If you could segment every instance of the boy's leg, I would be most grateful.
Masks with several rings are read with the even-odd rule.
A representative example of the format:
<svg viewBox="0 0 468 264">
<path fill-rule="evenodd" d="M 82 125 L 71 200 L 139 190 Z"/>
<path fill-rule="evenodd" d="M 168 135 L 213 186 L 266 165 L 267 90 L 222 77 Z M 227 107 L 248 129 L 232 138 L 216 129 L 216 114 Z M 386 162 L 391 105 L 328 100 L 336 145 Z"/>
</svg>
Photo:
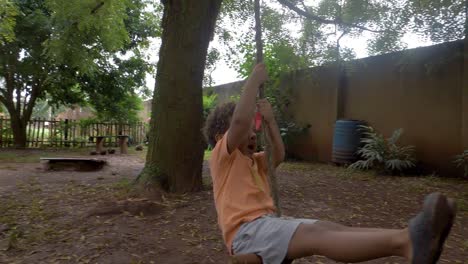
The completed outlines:
<svg viewBox="0 0 468 264">
<path fill-rule="evenodd" d="M 288 258 L 293 259 L 317 254 L 325 256 L 341 262 L 359 262 L 389 256 L 401 256 L 411 260 L 415 253 L 415 263 L 435 263 L 441 254 L 444 242 L 448 235 L 456 214 L 456 207 L 454 201 L 438 193 L 433 193 L 425 197 L 423 209 L 419 214 L 410 221 L 410 229 L 393 230 L 389 229 L 370 229 L 352 228 L 329 222 L 318 222 L 314 224 L 300 224 L 290 242 L 288 249 Z"/>
<path fill-rule="evenodd" d="M 355 227 L 351 227 L 336 223 L 328 221 L 323 221 L 319 220 L 314 224 L 321 229 L 331 231 L 339 231 L 360 232 L 376 232 L 385 230 L 387 229 L 375 228 L 367 228 Z"/>
<path fill-rule="evenodd" d="M 408 231 L 407 229 L 398 230 L 384 229 L 374 229 L 365 231 L 365 228 L 361 231 L 357 228 L 352 228 L 352 231 L 341 231 L 329 230 L 319 223 L 314 224 L 300 224 L 290 242 L 288 249 L 288 258 L 291 259 L 314 255 L 322 255 L 337 261 L 346 262 L 359 262 L 389 256 L 400 256 L 411 259 L 411 244 Z"/>
</svg>

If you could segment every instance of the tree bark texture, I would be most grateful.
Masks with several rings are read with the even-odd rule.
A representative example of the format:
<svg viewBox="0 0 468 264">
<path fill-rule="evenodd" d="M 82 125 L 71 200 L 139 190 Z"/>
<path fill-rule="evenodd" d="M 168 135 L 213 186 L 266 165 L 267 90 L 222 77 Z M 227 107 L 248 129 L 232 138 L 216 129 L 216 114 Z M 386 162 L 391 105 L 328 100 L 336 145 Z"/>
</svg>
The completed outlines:
<svg viewBox="0 0 468 264">
<path fill-rule="evenodd" d="M 180 193 L 202 190 L 202 172 L 204 139 L 201 131 L 203 123 L 202 90 L 202 83 L 208 47 L 209 43 L 213 36 L 215 24 L 220 8 L 222 0 L 207 0 L 199 1 L 177 0 L 163 0 L 164 7 L 162 44 L 160 50 L 152 109 L 150 129 L 150 141 L 145 168 L 139 177 L 138 181 L 146 185 L 158 185 L 166 191 Z"/>
</svg>

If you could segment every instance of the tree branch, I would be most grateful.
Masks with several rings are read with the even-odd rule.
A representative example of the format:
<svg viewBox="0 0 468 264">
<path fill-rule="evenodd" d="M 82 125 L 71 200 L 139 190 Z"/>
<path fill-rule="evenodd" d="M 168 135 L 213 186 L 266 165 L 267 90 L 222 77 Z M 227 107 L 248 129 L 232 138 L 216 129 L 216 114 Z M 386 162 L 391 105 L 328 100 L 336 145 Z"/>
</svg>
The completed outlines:
<svg viewBox="0 0 468 264">
<path fill-rule="evenodd" d="M 25 113 L 27 106 L 28 100 L 28 96 L 30 96 L 30 92 L 26 89 L 24 94 L 23 109 L 22 108 L 23 113 Z"/>
<path fill-rule="evenodd" d="M 7 102 L 4 96 L 0 95 L 0 102 L 4 105 L 5 105 L 6 108 Z"/>
<path fill-rule="evenodd" d="M 102 0 L 101 2 L 100 2 L 91 10 L 90 14 L 93 15 L 105 4 Z M 71 25 L 76 26 L 78 25 L 78 21 L 76 21 Z"/>
<path fill-rule="evenodd" d="M 4 95 L 8 100 L 11 96 L 12 99 L 13 88 L 12 87 L 14 86 L 12 76 L 10 75 L 12 75 L 9 68 L 6 67 L 6 64 L 5 66 L 5 71 L 4 75 L 5 81 L 6 90 L 3 90 L 4 94 Z"/>
<path fill-rule="evenodd" d="M 0 96 L 0 101 L 7 109 L 11 116 L 12 111 L 15 111 L 13 103 L 8 101 L 7 98 L 1 95 Z"/>
<path fill-rule="evenodd" d="M 97 12 L 104 4 L 103 0 L 102 2 L 100 2 L 97 6 L 92 9 L 91 14 L 93 14 Z"/>
<path fill-rule="evenodd" d="M 26 109 L 23 113 L 23 119 L 29 121 L 32 114 L 33 109 L 35 105 L 36 99 L 38 98 L 42 91 L 42 81 L 38 79 L 32 84 L 32 88 L 30 97 L 29 102 Z"/>
<path fill-rule="evenodd" d="M 375 33 L 383 33 L 387 31 L 383 31 L 371 29 L 368 28 L 357 24 L 349 23 L 342 21 L 342 19 L 336 19 L 332 20 L 323 18 L 314 14 L 310 13 L 299 8 L 292 3 L 287 0 L 277 0 L 279 3 L 286 7 L 295 12 L 299 15 L 304 17 L 308 19 L 314 20 L 321 23 L 326 24 L 336 24 L 347 27 L 356 28 L 367 31 Z"/>
<path fill-rule="evenodd" d="M 8 97 L 8 90 L 7 92 L 8 87 L 7 89 L 8 83 L 7 84 L 8 80 L 6 80 L 6 73 L 4 77 L 3 77 L 5 80 L 5 86 L 4 88 L 0 88 L 0 96 L 2 93 L 4 97 L 3 97 L 4 99 Z"/>
<path fill-rule="evenodd" d="M 20 90 L 17 86 L 16 93 L 16 108 L 19 112 L 20 114 L 21 112 L 21 88 Z"/>
<path fill-rule="evenodd" d="M 7 96 L 7 90 L 5 89 L 1 89 L 0 87 L 0 97 L 3 93 L 3 97 L 6 98 Z"/>
</svg>

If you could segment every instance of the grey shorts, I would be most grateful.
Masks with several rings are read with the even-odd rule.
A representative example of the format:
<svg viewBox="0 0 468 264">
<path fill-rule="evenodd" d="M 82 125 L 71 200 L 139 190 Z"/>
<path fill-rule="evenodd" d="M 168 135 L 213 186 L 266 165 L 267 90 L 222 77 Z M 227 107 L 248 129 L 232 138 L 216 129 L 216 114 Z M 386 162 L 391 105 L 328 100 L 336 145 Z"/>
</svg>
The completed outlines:
<svg viewBox="0 0 468 264">
<path fill-rule="evenodd" d="M 279 218 L 271 215 L 265 215 L 250 222 L 242 224 L 235 236 L 232 245 L 233 254 L 245 254 L 252 253 L 261 257 L 264 264 L 279 264 L 285 259 L 289 243 L 297 228 L 302 223 L 314 224 L 317 220 L 307 219 L 301 219 L 282 217 Z"/>
</svg>

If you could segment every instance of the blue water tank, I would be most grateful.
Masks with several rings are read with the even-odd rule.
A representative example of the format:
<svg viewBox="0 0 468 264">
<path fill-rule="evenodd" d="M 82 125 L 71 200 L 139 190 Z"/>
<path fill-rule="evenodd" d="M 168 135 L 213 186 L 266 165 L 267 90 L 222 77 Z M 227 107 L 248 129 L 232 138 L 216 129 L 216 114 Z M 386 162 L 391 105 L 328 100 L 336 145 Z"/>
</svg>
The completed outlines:
<svg viewBox="0 0 468 264">
<path fill-rule="evenodd" d="M 352 163 L 356 161 L 358 157 L 356 153 L 361 143 L 361 135 L 360 126 L 365 125 L 365 121 L 355 120 L 337 120 L 335 126 L 333 142 L 332 161 L 339 164 L 348 164 Z"/>
</svg>

